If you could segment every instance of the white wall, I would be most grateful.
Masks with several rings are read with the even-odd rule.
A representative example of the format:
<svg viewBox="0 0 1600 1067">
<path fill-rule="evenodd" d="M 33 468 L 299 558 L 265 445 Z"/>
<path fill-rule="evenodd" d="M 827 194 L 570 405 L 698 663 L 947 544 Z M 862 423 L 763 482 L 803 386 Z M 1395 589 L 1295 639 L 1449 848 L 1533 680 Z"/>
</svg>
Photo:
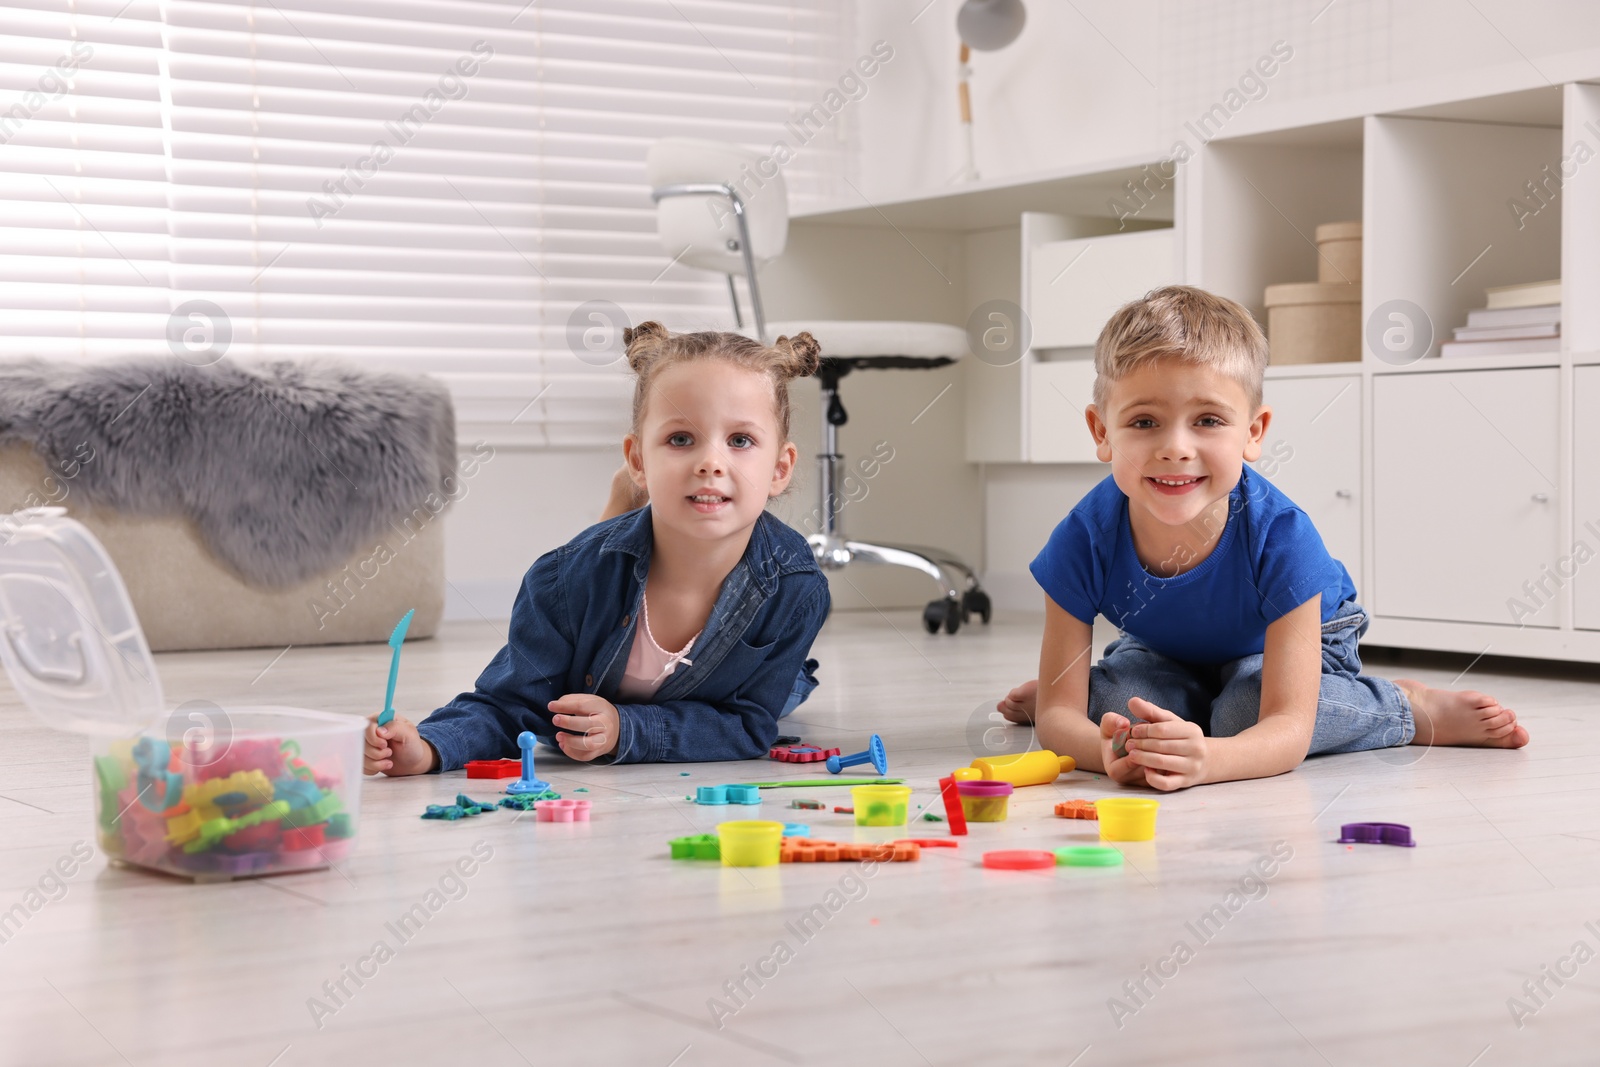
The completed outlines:
<svg viewBox="0 0 1600 1067">
<path fill-rule="evenodd" d="M 616 451 L 572 450 L 528 450 L 494 444 L 494 456 L 467 486 L 467 494 L 446 513 L 446 619 L 507 619 L 522 576 L 539 555 L 564 543 L 598 520 L 607 498 L 611 474 L 621 462 L 620 441 Z M 474 440 L 479 427 L 462 426 L 460 433 L 464 456 Z"/>
<path fill-rule="evenodd" d="M 1296 52 L 1232 122 L 1259 123 L 1293 110 L 1296 117 L 1357 114 L 1400 86 L 1421 101 L 1433 85 L 1450 95 L 1490 94 L 1533 77 L 1559 81 L 1584 65 L 1573 54 L 1600 48 L 1600 21 L 1591 0 L 1552 0 L 1532 6 L 1501 0 L 1243 0 L 1030 0 L 1024 37 L 1004 51 L 973 56 L 976 157 L 984 180 L 1137 156 L 1162 157 L 1191 120 L 1237 85 L 1240 74 L 1280 39 Z M 858 455 L 882 439 L 897 450 L 864 499 L 847 507 L 843 517 L 852 536 L 936 543 L 982 565 L 999 606 L 1039 610 L 1038 593 L 1025 569 L 1055 523 L 1106 470 L 1096 466 L 978 466 L 964 462 L 961 377 L 951 371 L 858 373 L 846 379 L 846 453 Z M 857 4 L 858 51 L 886 39 L 896 50 L 849 116 L 858 141 L 851 179 L 868 201 L 948 188 L 962 161 L 956 102 L 956 0 L 897 0 Z M 450 618 L 504 617 L 523 571 L 537 555 L 575 535 L 599 515 L 618 452 L 518 452 L 501 448 L 447 522 Z M 858 317 L 919 317 L 957 323 L 988 294 L 1015 290 L 1015 265 L 985 249 L 1005 245 L 1003 232 L 962 237 L 937 230 L 915 235 L 919 248 L 955 276 L 944 283 L 930 273 L 925 298 L 905 308 L 884 307 L 871 299 L 873 271 L 926 269 L 903 247 L 887 260 L 851 235 L 808 233 L 803 223 L 792 232 L 793 248 L 830 240 L 848 253 L 832 256 L 833 272 L 804 271 L 779 261 L 763 272 L 773 318 L 808 315 L 823 307 Z M 857 572 L 832 584 L 841 609 L 918 605 L 929 597 L 929 586 L 916 576 Z M 816 387 L 796 385 L 796 440 L 803 456 L 801 480 L 777 512 L 796 523 L 815 506 Z M 948 382 L 957 383 L 925 416 L 910 420 Z M 462 426 L 462 441 L 474 441 L 475 427 Z"/>
<path fill-rule="evenodd" d="M 1252 0 L 1076 0 L 1071 4 L 1027 0 L 1028 23 L 1020 39 L 1002 51 L 974 54 L 972 83 L 976 152 L 983 180 L 1167 151 L 1189 121 L 1221 98 L 1274 42 L 1283 41 L 1295 51 L 1241 114 L 1291 107 L 1308 110 L 1397 87 L 1449 82 L 1453 98 L 1473 95 L 1458 88 L 1463 79 L 1481 84 L 1483 96 L 1503 90 L 1497 83 L 1508 74 L 1538 84 L 1576 78 L 1581 64 L 1562 61 L 1600 47 L 1600 18 L 1593 0 L 1548 0 L 1532 5 L 1505 0 Z M 956 0 L 896 0 L 857 6 L 858 43 L 886 40 L 897 50 L 859 105 L 858 186 L 871 199 L 946 187 L 959 170 L 962 156 L 958 138 Z"/>
<path fill-rule="evenodd" d="M 1386 92 L 1408 92 L 1421 103 L 1435 90 L 1443 98 L 1501 91 L 1508 80 L 1561 76 L 1563 69 L 1584 68 L 1571 54 L 1600 47 L 1600 19 L 1592 2 L 1576 0 L 1528 5 L 1492 0 L 1467 5 L 1451 0 L 1160 0 L 1076 0 L 1071 6 L 1033 0 L 1023 36 L 1005 51 L 974 54 L 972 85 L 977 165 L 984 181 L 1142 155 L 1164 157 L 1180 137 L 1197 149 L 1199 140 L 1186 126 L 1238 85 L 1240 76 L 1280 40 L 1295 52 L 1231 122 L 1271 122 L 1275 114 L 1355 114 Z M 858 184 L 869 200 L 945 190 L 961 165 L 956 84 L 955 0 L 862 5 L 857 16 L 861 40 L 890 40 L 898 52 L 861 104 Z M 1109 469 L 1097 465 L 991 465 L 984 469 L 984 580 L 1000 608 L 1039 611 L 1041 594 L 1026 569 L 1056 523 Z"/>
</svg>

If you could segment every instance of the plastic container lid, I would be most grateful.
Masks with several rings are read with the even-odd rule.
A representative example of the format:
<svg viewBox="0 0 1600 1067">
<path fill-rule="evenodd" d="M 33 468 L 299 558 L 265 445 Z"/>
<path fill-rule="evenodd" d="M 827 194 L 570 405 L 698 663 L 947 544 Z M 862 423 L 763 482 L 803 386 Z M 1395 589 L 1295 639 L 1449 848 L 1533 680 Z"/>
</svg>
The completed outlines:
<svg viewBox="0 0 1600 1067">
<path fill-rule="evenodd" d="M 125 737 L 155 725 L 167 710 L 155 664 L 118 570 L 94 535 L 60 508 L 32 508 L 0 518 L 0 662 L 26 705 L 49 727 L 80 733 Z"/>
<path fill-rule="evenodd" d="M 1055 849 L 1055 855 L 1057 865 L 1066 866 L 1099 867 L 1117 866 L 1123 864 L 1123 856 L 1119 850 L 1108 846 L 1071 846 Z"/>
<path fill-rule="evenodd" d="M 1404 847 L 1415 847 L 1416 843 L 1413 838 L 1411 828 L 1405 824 L 1382 822 L 1361 822 L 1342 825 L 1339 843 L 1359 843 L 1382 844 Z"/>
<path fill-rule="evenodd" d="M 1359 304 L 1362 292 L 1361 283 L 1339 283 L 1309 282 L 1271 285 L 1265 288 L 1264 301 L 1268 308 L 1285 306 L 1343 304 Z"/>
<path fill-rule="evenodd" d="M 983 853 L 982 864 L 985 868 L 1005 870 L 1030 870 L 1052 868 L 1057 865 L 1056 855 L 1052 852 L 1037 850 L 1002 850 Z"/>
<path fill-rule="evenodd" d="M 1362 222 L 1357 220 L 1326 223 L 1317 225 L 1315 229 L 1315 242 L 1320 243 L 1341 240 L 1360 240 L 1362 236 Z"/>
</svg>

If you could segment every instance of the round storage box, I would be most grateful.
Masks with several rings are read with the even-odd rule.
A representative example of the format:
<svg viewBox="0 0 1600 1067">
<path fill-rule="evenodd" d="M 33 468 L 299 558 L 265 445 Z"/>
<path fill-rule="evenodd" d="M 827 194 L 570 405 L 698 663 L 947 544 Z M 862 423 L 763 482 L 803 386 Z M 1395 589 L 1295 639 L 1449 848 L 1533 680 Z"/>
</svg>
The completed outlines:
<svg viewBox="0 0 1600 1067">
<path fill-rule="evenodd" d="M 1318 254 L 1318 280 L 1323 283 L 1356 284 L 1362 281 L 1362 223 L 1358 220 L 1318 225 L 1314 231 Z"/>
<path fill-rule="evenodd" d="M 0 531 L 0 660 L 26 705 L 48 726 L 90 735 L 97 840 L 111 861 L 139 865 L 203 881 L 328 866 L 352 852 L 358 824 L 363 718 L 282 707 L 224 707 L 198 700 L 168 712 L 154 662 L 116 568 L 92 534 L 58 508 L 40 508 L 9 515 Z"/>
<path fill-rule="evenodd" d="M 1273 365 L 1358 361 L 1361 357 L 1361 286 L 1357 284 L 1329 284 L 1320 282 L 1276 285 L 1265 288 L 1265 303 L 1267 308 L 1270 361 Z"/>
</svg>

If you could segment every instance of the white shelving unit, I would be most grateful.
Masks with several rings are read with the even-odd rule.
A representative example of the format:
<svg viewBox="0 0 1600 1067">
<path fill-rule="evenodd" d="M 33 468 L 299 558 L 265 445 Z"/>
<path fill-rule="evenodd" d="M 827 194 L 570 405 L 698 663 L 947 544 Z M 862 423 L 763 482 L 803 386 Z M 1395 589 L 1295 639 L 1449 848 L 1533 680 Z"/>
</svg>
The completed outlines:
<svg viewBox="0 0 1600 1067">
<path fill-rule="evenodd" d="M 1110 199 L 1147 180 L 1160 161 L 1135 161 L 878 206 L 820 213 L 800 223 L 943 227 L 967 241 L 943 320 L 960 323 L 981 296 L 1019 302 L 1034 328 L 1033 348 L 1013 365 L 998 368 L 973 359 L 966 370 L 967 460 L 978 463 L 1085 464 L 1094 462 L 1082 416 L 1093 381 L 1090 347 L 1109 310 L 1159 284 L 1185 280 L 1238 300 L 1264 321 L 1266 285 L 1317 279 L 1316 225 L 1363 220 L 1362 323 L 1391 301 L 1407 301 L 1432 328 L 1429 356 L 1406 364 L 1366 343 L 1360 361 L 1270 368 L 1265 395 L 1275 412 L 1260 469 L 1309 512 L 1335 555 L 1346 563 L 1374 620 L 1366 640 L 1378 645 L 1576 660 L 1600 660 L 1600 160 L 1562 163 L 1580 141 L 1600 155 L 1600 71 L 1594 79 L 1371 114 L 1334 115 L 1322 108 L 1313 124 L 1253 130 L 1214 140 L 1182 167 L 1130 226 L 1120 226 Z M 1437 349 L 1491 286 L 1558 278 L 1564 281 L 1561 350 L 1539 355 L 1441 359 Z M 1541 199 L 1529 199 L 1529 182 L 1544 185 Z M 1519 196 L 1537 211 L 1513 211 Z"/>
<path fill-rule="evenodd" d="M 1270 475 L 1313 516 L 1332 552 L 1346 563 L 1374 620 L 1369 643 L 1464 652 L 1588 660 L 1600 658 L 1600 458 L 1600 437 L 1591 426 L 1600 412 L 1600 335 L 1600 175 L 1576 173 L 1542 200 L 1528 197 L 1526 182 L 1541 180 L 1581 136 L 1600 149 L 1600 86 L 1573 84 L 1216 141 L 1181 194 L 1192 225 L 1186 232 L 1188 279 L 1261 311 L 1262 288 L 1269 283 L 1314 280 L 1317 259 L 1310 237 L 1318 223 L 1360 218 L 1364 225 L 1362 304 L 1364 325 L 1391 300 L 1418 307 L 1433 336 L 1429 356 L 1412 363 L 1366 343 L 1361 362 L 1270 368 L 1266 393 L 1277 414 L 1268 440 L 1291 453 Z M 1540 355 L 1440 359 L 1437 346 L 1484 301 L 1485 287 L 1556 278 L 1565 279 L 1562 350 Z M 1585 538 L 1596 556 L 1592 570 L 1574 560 L 1576 542 Z M 1514 196 L 1538 208 L 1532 215 L 1511 210 Z"/>
</svg>

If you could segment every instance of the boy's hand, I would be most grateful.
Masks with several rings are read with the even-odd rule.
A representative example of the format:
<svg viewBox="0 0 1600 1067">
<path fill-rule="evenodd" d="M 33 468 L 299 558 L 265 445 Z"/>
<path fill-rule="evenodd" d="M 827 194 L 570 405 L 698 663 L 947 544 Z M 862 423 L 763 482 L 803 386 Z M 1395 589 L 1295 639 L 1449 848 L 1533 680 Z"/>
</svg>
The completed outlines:
<svg viewBox="0 0 1600 1067">
<path fill-rule="evenodd" d="M 1203 782 L 1206 762 L 1206 738 L 1198 724 L 1182 719 L 1175 714 L 1141 698 L 1131 698 L 1128 710 L 1145 721 L 1133 727 L 1131 736 L 1126 743 L 1128 759 L 1142 768 L 1145 781 L 1153 787 L 1165 791 L 1176 790 Z"/>
<path fill-rule="evenodd" d="M 562 751 L 570 758 L 581 761 L 589 761 L 614 751 L 619 741 L 620 725 L 618 712 L 613 704 L 594 694 L 579 693 L 565 695 L 547 705 L 553 715 L 552 722 L 558 729 L 573 732 L 556 734 L 556 740 Z"/>
<path fill-rule="evenodd" d="M 1100 722 L 1102 763 L 1110 779 L 1122 785 L 1146 785 L 1146 770 L 1132 758 L 1132 752 L 1122 754 L 1131 724 L 1129 719 L 1116 713 L 1106 713 Z"/>
<path fill-rule="evenodd" d="M 429 773 L 438 765 L 437 751 L 419 734 L 415 725 L 410 720 L 397 715 L 386 725 L 378 727 L 376 714 L 369 717 L 369 723 L 364 735 L 363 774 L 385 773 L 389 776 L 400 776 Z"/>
<path fill-rule="evenodd" d="M 1009 722 L 1021 725 L 1034 725 L 1038 684 L 1036 679 L 1030 679 L 1014 688 L 996 704 L 996 709 Z"/>
</svg>

